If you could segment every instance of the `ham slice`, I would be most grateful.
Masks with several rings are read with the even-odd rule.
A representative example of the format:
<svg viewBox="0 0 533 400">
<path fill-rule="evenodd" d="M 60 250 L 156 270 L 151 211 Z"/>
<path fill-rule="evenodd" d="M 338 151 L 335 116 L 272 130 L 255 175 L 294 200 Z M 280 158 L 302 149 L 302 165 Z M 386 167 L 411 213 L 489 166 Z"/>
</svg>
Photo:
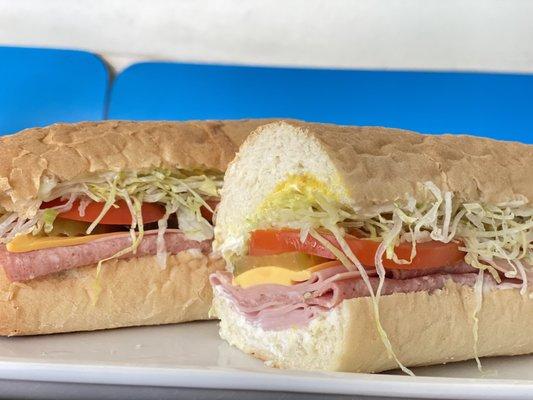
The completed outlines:
<svg viewBox="0 0 533 400">
<path fill-rule="evenodd" d="M 111 257 L 120 251 L 128 248 L 132 242 L 130 234 L 126 232 L 78 245 L 43 249 L 21 253 L 9 252 L 4 245 L 0 247 L 0 264 L 4 269 L 9 281 L 25 281 L 50 274 L 78 267 L 94 264 L 103 259 Z M 190 249 L 197 249 L 206 254 L 210 252 L 211 246 L 211 241 L 196 241 L 188 240 L 180 230 L 167 230 L 164 236 L 167 253 L 174 254 Z M 153 255 L 157 254 L 157 230 L 146 231 L 144 236 L 135 253 L 129 252 L 119 258 L 123 259 Z"/>
<path fill-rule="evenodd" d="M 266 330 L 280 330 L 298 326 L 304 326 L 321 313 L 335 307 L 345 300 L 362 297 L 366 297 L 370 295 L 367 287 L 357 272 L 348 272 L 343 266 L 339 265 L 313 273 L 309 280 L 290 286 L 285 286 L 273 284 L 265 284 L 244 288 L 232 285 L 232 275 L 227 272 L 217 272 L 210 277 L 211 284 L 218 293 L 230 300 L 234 308 L 250 322 L 261 327 Z M 449 280 L 461 285 L 474 286 L 477 276 L 477 272 L 460 272 L 467 268 L 463 266 L 455 266 L 454 270 L 459 273 L 434 273 L 429 275 L 398 278 L 386 278 L 382 290 L 382 295 L 425 291 L 429 292 L 443 288 Z M 370 280 L 371 285 L 375 291 L 379 282 L 379 278 L 371 275 Z M 486 280 L 493 280 L 487 274 Z"/>
</svg>

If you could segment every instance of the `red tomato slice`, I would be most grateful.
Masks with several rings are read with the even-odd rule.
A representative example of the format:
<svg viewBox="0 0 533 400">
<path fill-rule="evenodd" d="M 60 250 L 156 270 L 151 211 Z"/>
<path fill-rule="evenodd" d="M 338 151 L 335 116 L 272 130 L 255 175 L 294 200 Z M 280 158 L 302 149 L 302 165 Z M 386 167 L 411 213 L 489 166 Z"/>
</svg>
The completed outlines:
<svg viewBox="0 0 533 400">
<path fill-rule="evenodd" d="M 98 224 L 106 225 L 130 225 L 132 222 L 132 216 L 126 202 L 122 200 L 115 201 L 115 206 L 110 208 Z M 93 222 L 100 214 L 105 204 L 104 202 L 92 202 L 87 205 L 83 217 L 78 212 L 79 202 L 77 199 L 70 210 L 59 214 L 58 217 L 65 219 L 88 222 Z M 165 210 L 163 206 L 155 203 L 143 203 L 141 207 L 141 212 L 144 224 L 158 221 L 164 216 Z M 65 201 L 57 199 L 41 204 L 41 208 L 48 208 L 65 204 Z"/>
<path fill-rule="evenodd" d="M 210 210 L 205 207 L 201 207 L 201 215 L 208 221 L 212 223 L 213 221 L 213 214 Z M 215 210 L 218 205 L 219 201 L 221 200 L 217 199 L 212 198 L 214 199 L 209 199 L 205 200 L 212 210 Z"/>
<path fill-rule="evenodd" d="M 298 251 L 330 259 L 337 258 L 317 240 L 309 235 L 303 243 L 299 240 L 299 230 L 257 230 L 252 232 L 249 247 L 249 256 L 259 256 Z M 383 257 L 383 263 L 386 268 L 393 269 L 417 269 L 441 267 L 454 264 L 464 259 L 465 252 L 460 251 L 458 243 L 445 243 L 434 241 L 429 241 L 417 244 L 417 254 L 410 264 L 398 264 Z M 364 266 L 375 267 L 375 255 L 380 243 L 372 240 L 359 238 L 346 234 L 345 239 L 351 249 Z M 411 243 L 403 243 L 395 247 L 395 253 L 399 259 L 410 260 Z M 340 249 L 340 246 L 332 233 L 328 232 L 321 232 L 321 235 L 336 247 Z"/>
</svg>

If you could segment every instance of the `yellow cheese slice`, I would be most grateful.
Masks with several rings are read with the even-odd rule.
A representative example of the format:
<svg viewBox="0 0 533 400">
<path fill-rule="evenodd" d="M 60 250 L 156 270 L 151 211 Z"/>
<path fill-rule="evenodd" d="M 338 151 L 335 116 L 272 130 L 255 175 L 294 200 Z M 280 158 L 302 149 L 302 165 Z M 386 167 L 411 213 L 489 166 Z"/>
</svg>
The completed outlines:
<svg viewBox="0 0 533 400">
<path fill-rule="evenodd" d="M 239 286 L 245 288 L 261 284 L 276 284 L 288 286 L 308 280 L 311 276 L 313 272 L 330 267 L 338 262 L 329 262 L 317 265 L 304 270 L 296 271 L 286 268 L 274 266 L 268 266 L 255 268 L 247 271 L 239 275 L 233 279 L 233 285 Z"/>
<path fill-rule="evenodd" d="M 31 234 L 17 236 L 5 246 L 9 252 L 25 252 L 49 248 L 71 246 L 83 244 L 108 236 L 117 235 L 116 231 L 115 233 L 109 233 L 70 237 L 52 236 L 49 237 L 45 236 L 35 236 Z"/>
</svg>

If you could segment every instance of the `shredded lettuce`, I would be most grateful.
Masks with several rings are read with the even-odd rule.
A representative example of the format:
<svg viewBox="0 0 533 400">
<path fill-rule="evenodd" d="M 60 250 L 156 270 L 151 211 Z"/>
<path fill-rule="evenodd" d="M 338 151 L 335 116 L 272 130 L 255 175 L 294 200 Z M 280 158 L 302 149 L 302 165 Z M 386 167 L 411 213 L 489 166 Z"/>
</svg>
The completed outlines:
<svg viewBox="0 0 533 400">
<path fill-rule="evenodd" d="M 479 327 L 479 320 L 478 315 L 481 309 L 483 299 L 482 295 L 483 291 L 484 269 L 479 269 L 478 275 L 474 287 L 474 299 L 475 303 L 472 317 L 474 322 L 473 325 L 473 334 L 474 342 L 473 351 L 475 360 L 479 371 L 482 372 L 482 366 L 481 362 L 479 358 L 478 349 L 478 343 L 479 337 L 478 333 Z"/>
<path fill-rule="evenodd" d="M 53 224 L 58 214 L 58 211 L 54 209 L 48 209 L 43 212 L 43 214 L 42 218 L 44 225 L 43 223 L 43 228 L 45 233 L 49 233 L 51 232 L 53 228 Z"/>
<path fill-rule="evenodd" d="M 409 264 L 416 255 L 416 244 L 423 241 L 434 240 L 443 242 L 458 241 L 462 243 L 461 249 L 466 252 L 465 261 L 474 267 L 489 271 L 496 277 L 498 271 L 509 277 L 516 277 L 526 283 L 528 272 L 533 266 L 533 209 L 525 198 L 506 203 L 491 205 L 476 203 L 459 203 L 450 192 L 443 192 L 431 182 L 426 182 L 422 188 L 434 199 L 419 203 L 413 198 L 384 205 L 373 210 L 357 210 L 352 207 L 331 200 L 317 192 L 312 196 L 295 184 L 261 210 L 260 214 L 249 219 L 250 230 L 260 228 L 293 228 L 300 229 L 304 238 L 311 228 L 325 228 L 336 226 L 343 232 L 354 229 L 372 239 L 379 240 L 385 248 L 384 253 L 387 259 L 391 259 L 397 263 Z M 394 247 L 401 242 L 412 242 L 412 251 L 409 260 L 399 260 L 394 252 Z M 378 272 L 382 267 L 376 256 Z"/>
<path fill-rule="evenodd" d="M 79 200 L 79 211 L 83 216 L 87 204 L 93 201 L 105 203 L 102 212 L 89 226 L 86 233 L 90 234 L 109 210 L 114 207 L 117 200 L 124 200 L 128 206 L 132 215 L 131 231 L 135 233 L 131 250 L 135 250 L 142 237 L 142 219 L 141 206 L 143 202 L 163 204 L 167 210 L 166 221 L 174 212 L 184 216 L 184 232 L 191 240 L 204 240 L 213 238 L 213 227 L 202 215 L 200 210 L 202 206 L 212 210 L 205 200 L 214 197 L 218 198 L 223 178 L 222 173 L 214 171 L 193 171 L 156 169 L 148 172 L 135 172 L 131 171 L 111 172 L 82 177 L 71 181 L 59 183 L 51 179 L 43 178 L 39 192 L 39 201 L 49 201 L 59 198 L 68 200 L 66 204 L 44 210 L 38 210 L 35 216 L 29 219 L 20 218 L 16 213 L 1 212 L 0 223 L 0 243 L 6 243 L 18 234 L 51 232 L 55 218 L 60 212 L 69 210 L 75 201 Z M 159 229 L 163 236 L 167 222 L 160 224 Z"/>
<path fill-rule="evenodd" d="M 178 215 L 178 219 L 180 222 L 180 229 L 192 240 L 204 240 L 213 238 L 213 229 L 210 223 L 202 217 L 199 209 L 195 210 L 190 208 L 180 208 L 177 213 Z"/>
</svg>

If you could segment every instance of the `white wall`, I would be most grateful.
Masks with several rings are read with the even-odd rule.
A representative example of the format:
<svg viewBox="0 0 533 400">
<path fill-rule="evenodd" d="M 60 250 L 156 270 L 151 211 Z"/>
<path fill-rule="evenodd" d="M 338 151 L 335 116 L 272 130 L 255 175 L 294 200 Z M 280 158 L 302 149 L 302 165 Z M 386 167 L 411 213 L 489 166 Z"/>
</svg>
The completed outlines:
<svg viewBox="0 0 533 400">
<path fill-rule="evenodd" d="M 529 0 L 287 0 L 204 0 L 198 1 L 142 0 L 0 0 L 0 44 L 80 48 L 103 54 L 118 70 L 134 60 L 152 59 L 249 64 L 327 66 L 361 68 L 456 70 L 476 70 L 533 72 L 533 1 Z"/>
</svg>

